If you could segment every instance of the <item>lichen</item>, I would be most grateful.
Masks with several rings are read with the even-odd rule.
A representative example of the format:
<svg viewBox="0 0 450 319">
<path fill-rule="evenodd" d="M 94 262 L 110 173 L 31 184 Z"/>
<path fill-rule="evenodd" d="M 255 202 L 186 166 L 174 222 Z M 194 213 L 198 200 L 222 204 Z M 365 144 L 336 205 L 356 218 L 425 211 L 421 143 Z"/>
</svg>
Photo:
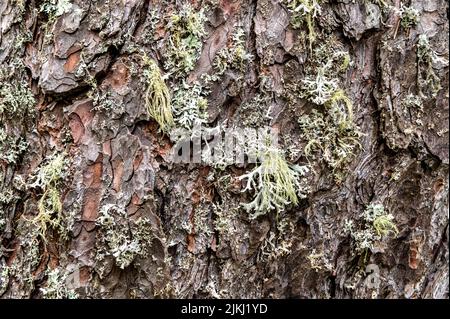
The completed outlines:
<svg viewBox="0 0 450 319">
<path fill-rule="evenodd" d="M 442 88 L 440 81 L 440 77 L 435 73 L 434 67 L 441 66 L 448 66 L 448 60 L 438 56 L 438 54 L 433 50 L 431 46 L 427 34 L 421 34 L 418 39 L 417 46 L 417 83 L 419 91 L 419 95 L 423 98 L 432 97 L 436 97 L 438 93 Z"/>
<path fill-rule="evenodd" d="M 167 29 L 169 32 L 165 54 L 165 67 L 175 78 L 182 77 L 194 69 L 195 64 L 200 55 L 202 46 L 202 38 L 205 34 L 204 25 L 206 21 L 205 8 L 197 10 L 188 3 L 185 3 L 179 11 L 169 16 L 167 20 Z"/>
<path fill-rule="evenodd" d="M 395 236 L 399 233 L 398 229 L 394 222 L 394 217 L 392 214 L 386 213 L 383 204 L 369 204 L 366 208 L 360 215 L 359 221 L 355 223 L 353 220 L 346 220 L 344 223 L 344 232 L 350 235 L 353 240 L 352 244 L 356 253 L 364 258 L 364 262 L 367 260 L 368 252 L 373 250 L 375 243 L 380 241 L 391 234 Z"/>
<path fill-rule="evenodd" d="M 325 104 L 331 97 L 338 87 L 338 83 L 336 79 L 330 79 L 325 76 L 325 71 L 328 66 L 324 66 L 317 69 L 317 73 L 313 75 L 307 75 L 302 81 L 302 86 L 301 97 L 307 99 L 312 102 L 319 105 Z"/>
<path fill-rule="evenodd" d="M 4 278 L 6 284 L 14 281 L 18 283 L 20 288 L 13 293 L 15 294 L 10 297 L 18 298 L 26 296 L 34 290 L 35 286 L 35 272 L 41 262 L 42 256 L 40 252 L 39 230 L 32 224 L 23 219 L 19 219 L 16 230 L 19 246 L 20 247 L 17 251 L 15 257 L 9 265 L 7 272 L 7 278 Z"/>
<path fill-rule="evenodd" d="M 243 28 L 237 28 L 234 32 L 230 46 L 222 49 L 218 51 L 214 59 L 213 64 L 214 68 L 218 71 L 213 75 L 218 76 L 224 74 L 227 69 L 231 67 L 242 72 L 245 70 L 246 64 L 254 58 L 250 53 L 248 53 L 245 47 L 245 34 Z"/>
<path fill-rule="evenodd" d="M 295 235 L 295 224 L 291 217 L 282 212 L 277 215 L 277 221 L 275 229 L 269 231 L 267 236 L 264 239 L 259 249 L 256 257 L 258 262 L 274 262 L 281 258 L 285 257 L 291 254 L 296 236 Z"/>
<path fill-rule="evenodd" d="M 49 227 L 57 231 L 62 237 L 66 237 L 66 230 L 64 226 L 64 221 L 62 213 L 63 208 L 62 205 L 60 188 L 62 182 L 68 173 L 69 160 L 66 157 L 65 153 L 56 153 L 50 156 L 45 165 L 38 169 L 34 176 L 34 182 L 29 185 L 30 188 L 40 188 L 43 192 L 38 202 L 38 214 L 30 220 L 36 227 L 37 231 L 44 242 L 47 242 L 47 231 Z"/>
<path fill-rule="evenodd" d="M 340 111 L 333 109 L 325 114 L 314 109 L 310 114 L 301 116 L 298 120 L 301 131 L 301 136 L 306 142 L 304 149 L 304 154 L 310 159 L 321 159 L 332 169 L 334 178 L 338 182 L 342 181 L 345 175 L 345 168 L 351 161 L 360 147 L 359 139 L 362 134 L 357 127 L 348 117 L 348 115 L 342 115 Z"/>
<path fill-rule="evenodd" d="M 291 24 L 293 28 L 297 29 L 301 27 L 305 22 L 307 27 L 308 31 L 309 44 L 311 52 L 314 43 L 316 39 L 316 35 L 314 23 L 314 19 L 321 13 L 320 0 L 285 0 L 288 9 L 291 14 Z"/>
<path fill-rule="evenodd" d="M 67 283 L 68 275 L 67 271 L 64 270 L 59 267 L 52 270 L 48 268 L 46 272 L 47 276 L 47 279 L 45 287 L 40 288 L 43 295 L 43 298 L 48 299 L 77 299 L 78 295 L 75 290 L 70 288 Z"/>
<path fill-rule="evenodd" d="M 332 271 L 333 267 L 329 260 L 326 257 L 323 251 L 319 252 L 318 253 L 314 247 L 311 252 L 307 257 L 308 261 L 309 259 L 311 269 L 315 270 L 315 272 L 328 272 Z"/>
<path fill-rule="evenodd" d="M 15 164 L 23 152 L 24 153 L 26 151 L 29 145 L 26 140 L 19 136 L 19 137 L 8 134 L 0 124 L 0 160 L 2 160 L 9 164 Z"/>
<path fill-rule="evenodd" d="M 412 7 L 410 7 L 406 6 L 402 3 L 398 12 L 400 19 L 400 23 L 403 28 L 407 30 L 408 29 L 414 26 L 418 23 L 420 15 L 418 10 Z"/>
<path fill-rule="evenodd" d="M 291 92 L 298 92 L 300 98 L 305 99 L 315 104 L 312 110 L 298 118 L 302 139 L 305 144 L 303 152 L 309 160 L 318 161 L 322 160 L 332 169 L 334 178 L 338 182 L 342 181 L 345 176 L 345 169 L 361 146 L 359 140 L 362 135 L 358 127 L 354 122 L 352 101 L 340 86 L 340 76 L 344 74 L 352 63 L 349 54 L 335 37 L 331 37 L 326 41 L 318 46 L 313 52 L 305 68 L 306 76 L 299 82 L 287 83 L 285 88 L 287 100 L 291 107 L 296 108 L 297 102 L 296 96 Z"/>
<path fill-rule="evenodd" d="M 305 183 L 302 183 L 301 179 L 309 170 L 307 166 L 291 165 L 287 163 L 284 157 L 283 151 L 270 145 L 263 145 L 258 151 L 257 156 L 259 161 L 253 170 L 239 177 L 239 180 L 246 180 L 246 185 L 242 192 L 251 191 L 255 192 L 253 200 L 249 203 L 243 205 L 247 211 L 254 211 L 251 215 L 252 219 L 265 214 L 273 210 L 280 212 L 285 210 L 286 206 L 291 205 L 297 205 L 300 198 L 306 197 L 307 189 Z"/>
<path fill-rule="evenodd" d="M 208 101 L 203 95 L 202 87 L 198 82 L 194 82 L 190 86 L 187 82 L 183 81 L 173 90 L 172 104 L 174 112 L 175 118 L 174 120 L 177 128 L 183 128 L 188 130 L 192 130 L 194 126 L 206 123 L 208 115 L 207 112 Z"/>
<path fill-rule="evenodd" d="M 7 118 L 16 117 L 20 118 L 28 116 L 32 116 L 34 113 L 35 98 L 29 86 L 26 82 L 22 81 L 13 80 L 9 81 L 7 76 L 0 76 L 0 117 L 5 117 Z"/>
<path fill-rule="evenodd" d="M 98 270 L 101 274 L 103 270 L 103 264 L 105 257 L 110 256 L 114 258 L 116 265 L 122 269 L 126 268 L 134 261 L 136 257 L 147 257 L 153 239 L 153 235 L 149 219 L 141 217 L 136 220 L 129 218 L 127 211 L 123 208 L 114 204 L 106 204 L 100 210 L 96 223 L 100 228 L 96 252 L 96 259 L 98 266 Z"/>
<path fill-rule="evenodd" d="M 70 0 L 46 0 L 41 4 L 39 12 L 45 13 L 47 17 L 47 22 L 43 25 L 44 35 L 44 41 L 48 43 L 51 39 L 52 33 L 50 30 L 54 25 L 58 17 L 59 17 L 66 13 L 70 12 L 72 8 L 72 4 Z"/>
<path fill-rule="evenodd" d="M 45 12 L 48 16 L 49 21 L 53 21 L 58 17 L 64 14 L 64 13 L 68 13 L 72 7 L 72 3 L 68 0 L 45 0 L 45 2 L 41 4 L 40 10 L 41 12 Z"/>
</svg>

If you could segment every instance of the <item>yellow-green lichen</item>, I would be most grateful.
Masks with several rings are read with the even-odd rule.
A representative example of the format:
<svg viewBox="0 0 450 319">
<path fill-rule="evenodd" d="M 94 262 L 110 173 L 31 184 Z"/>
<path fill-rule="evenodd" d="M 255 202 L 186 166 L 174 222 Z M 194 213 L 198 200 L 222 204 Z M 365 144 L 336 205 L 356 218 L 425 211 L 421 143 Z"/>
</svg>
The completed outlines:
<svg viewBox="0 0 450 319">
<path fill-rule="evenodd" d="M 352 160 L 361 146 L 359 140 L 362 134 L 353 120 L 352 103 L 342 90 L 337 90 L 325 104 L 325 111 L 320 111 L 314 108 L 309 114 L 301 116 L 298 120 L 301 131 L 301 136 L 306 142 L 304 149 L 304 154 L 310 159 L 322 159 L 332 169 L 335 180 L 339 182 L 343 180 L 346 165 Z"/>
<path fill-rule="evenodd" d="M 361 213 L 359 221 L 347 220 L 344 223 L 344 232 L 350 235 L 353 240 L 352 244 L 357 255 L 363 257 L 363 262 L 367 261 L 368 252 L 374 250 L 374 245 L 390 235 L 397 236 L 399 232 L 397 227 L 394 222 L 394 216 L 386 212 L 384 206 L 381 204 L 371 204 L 366 207 L 366 209 Z"/>
<path fill-rule="evenodd" d="M 281 212 L 290 204 L 297 205 L 300 198 L 304 198 L 307 190 L 305 186 L 300 180 L 308 171 L 307 166 L 291 165 L 286 161 L 282 151 L 279 149 L 269 145 L 263 145 L 258 151 L 258 162 L 253 170 L 239 177 L 239 180 L 246 180 L 246 185 L 243 191 L 255 191 L 253 200 L 249 203 L 245 204 L 244 207 L 247 211 L 254 211 L 250 218 L 255 218 L 268 212 L 274 210 Z"/>
</svg>

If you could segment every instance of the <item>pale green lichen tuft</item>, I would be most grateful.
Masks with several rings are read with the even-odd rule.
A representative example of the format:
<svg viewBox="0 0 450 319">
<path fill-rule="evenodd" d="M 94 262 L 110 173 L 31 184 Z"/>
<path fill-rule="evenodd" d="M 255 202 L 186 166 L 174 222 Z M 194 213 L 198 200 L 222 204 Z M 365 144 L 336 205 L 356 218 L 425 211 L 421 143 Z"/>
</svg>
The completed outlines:
<svg viewBox="0 0 450 319">
<path fill-rule="evenodd" d="M 161 131 L 167 133 L 174 125 L 174 120 L 172 110 L 170 92 L 161 74 L 158 66 L 154 60 L 144 55 L 143 58 L 145 64 L 145 68 L 143 72 L 144 81 L 147 88 L 145 92 L 145 102 L 149 116 L 155 120 L 159 125 Z"/>
<path fill-rule="evenodd" d="M 197 10 L 187 3 L 177 12 L 168 17 L 168 23 L 167 28 L 169 32 L 169 36 L 167 41 L 165 68 L 176 77 L 184 76 L 189 72 L 193 70 L 201 52 L 202 44 L 202 38 L 205 34 L 204 25 L 206 21 L 205 8 Z"/>
<path fill-rule="evenodd" d="M 15 164 L 20 156 L 28 149 L 29 143 L 21 137 L 16 137 L 11 134 L 7 134 L 0 124 L 0 160 L 2 160 L 9 164 Z"/>
<path fill-rule="evenodd" d="M 70 288 L 68 284 L 68 273 L 59 267 L 52 270 L 50 269 L 46 270 L 47 276 L 47 281 L 45 287 L 41 288 L 40 289 L 43 295 L 43 298 L 48 299 L 77 299 L 78 295 L 75 290 Z"/>
<path fill-rule="evenodd" d="M 308 34 L 310 50 L 312 51 L 312 47 L 315 41 L 317 36 L 315 31 L 314 20 L 317 16 L 321 14 L 320 0 L 285 0 L 288 9 L 291 14 L 291 24 L 294 29 L 299 29 L 305 22 L 308 30 Z"/>
<path fill-rule="evenodd" d="M 325 72 L 327 66 L 317 68 L 317 73 L 313 75 L 307 75 L 302 81 L 302 89 L 300 97 L 304 98 L 316 104 L 321 105 L 328 101 L 331 97 L 338 87 L 338 83 L 336 79 L 331 79 L 326 77 Z"/>
<path fill-rule="evenodd" d="M 408 29 L 416 25 L 419 21 L 419 19 L 420 15 L 418 10 L 412 7 L 408 7 L 406 6 L 402 3 L 398 12 L 400 19 L 400 23 L 401 25 L 404 29 Z"/>
<path fill-rule="evenodd" d="M 244 208 L 248 211 L 254 211 L 250 218 L 255 218 L 272 210 L 280 212 L 285 210 L 286 206 L 291 205 L 297 205 L 300 198 L 306 198 L 306 185 L 299 180 L 309 171 L 308 166 L 290 165 L 284 158 L 283 152 L 279 149 L 269 145 L 258 151 L 258 158 L 259 162 L 252 171 L 239 177 L 239 180 L 246 180 L 246 185 L 243 191 L 255 191 L 254 199 L 250 203 L 244 204 Z"/>
<path fill-rule="evenodd" d="M 206 123 L 208 116 L 207 111 L 208 101 L 203 95 L 202 87 L 197 81 L 190 85 L 183 81 L 175 88 L 174 87 L 172 102 L 175 118 L 175 123 L 178 128 L 183 128 L 188 130 L 192 130 L 194 126 Z"/>
<path fill-rule="evenodd" d="M 7 77 L 0 74 L 0 117 L 4 116 L 8 118 L 12 118 L 29 116 L 34 114 L 34 110 L 35 100 L 34 96 L 30 89 L 29 85 L 23 81 L 8 81 Z"/>
<path fill-rule="evenodd" d="M 307 142 L 303 150 L 308 159 L 322 159 L 332 169 L 335 180 L 339 182 L 343 180 L 345 168 L 351 161 L 361 147 L 359 140 L 362 135 L 357 125 L 353 123 L 352 103 L 342 90 L 338 90 L 327 102 L 325 106 L 325 112 L 313 109 L 310 114 L 301 116 L 298 121 L 301 131 L 301 137 Z"/>
<path fill-rule="evenodd" d="M 237 28 L 234 33 L 230 47 L 223 48 L 217 53 L 213 62 L 213 66 L 218 71 L 214 74 L 215 76 L 222 75 L 230 67 L 240 71 L 244 71 L 247 63 L 252 60 L 253 56 L 249 53 L 247 51 L 245 47 L 245 34 L 243 28 Z"/>
<path fill-rule="evenodd" d="M 63 210 L 60 191 L 61 183 L 67 175 L 69 162 L 64 153 L 58 154 L 54 153 L 43 167 L 39 168 L 34 176 L 34 182 L 28 186 L 34 188 L 40 188 L 43 192 L 43 193 L 38 202 L 38 214 L 31 221 L 35 226 L 41 238 L 46 242 L 46 235 L 49 227 L 58 231 L 58 233 L 64 237 L 66 236 L 66 231 L 62 214 L 62 210 Z"/>
<path fill-rule="evenodd" d="M 106 256 L 112 256 L 118 266 L 122 269 L 126 268 L 134 261 L 136 257 L 147 257 L 153 239 L 153 235 L 149 219 L 141 218 L 134 220 L 130 219 L 126 210 L 123 208 L 114 204 L 108 204 L 101 207 L 96 223 L 100 227 L 99 238 L 97 245 L 97 251 L 96 258 L 98 265 L 99 272 L 103 273 L 103 263 Z"/>
<path fill-rule="evenodd" d="M 42 4 L 40 8 L 40 12 L 43 12 L 47 14 L 49 23 L 53 23 L 58 17 L 64 14 L 69 12 L 72 8 L 72 4 L 70 0 L 45 0 Z"/>
<path fill-rule="evenodd" d="M 395 224 L 393 215 L 385 212 L 385 207 L 381 204 L 371 204 L 360 214 L 360 220 L 356 223 L 352 220 L 346 220 L 344 224 L 344 232 L 350 235 L 353 240 L 353 244 L 356 253 L 364 258 L 366 262 L 368 252 L 374 250 L 374 244 L 382 240 L 389 235 L 397 236 L 399 232 L 397 227 Z"/>
</svg>

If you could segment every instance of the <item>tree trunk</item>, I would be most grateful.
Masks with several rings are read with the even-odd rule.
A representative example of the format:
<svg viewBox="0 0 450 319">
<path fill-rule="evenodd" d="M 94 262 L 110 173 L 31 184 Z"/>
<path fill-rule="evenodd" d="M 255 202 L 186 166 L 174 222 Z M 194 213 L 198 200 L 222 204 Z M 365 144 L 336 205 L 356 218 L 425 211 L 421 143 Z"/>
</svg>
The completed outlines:
<svg viewBox="0 0 450 319">
<path fill-rule="evenodd" d="M 448 298 L 449 263 L 448 244 L 448 137 L 448 2 L 443 0 L 208 0 L 98 0 L 0 0 L 0 297 L 6 298 Z M 258 146 L 258 161 L 234 162 L 228 158 L 205 159 L 208 138 L 201 139 L 202 155 L 200 162 L 188 150 L 189 163 L 175 161 L 174 150 L 181 140 L 176 138 L 175 129 L 190 137 L 198 124 L 228 134 L 231 129 L 271 127 L 279 142 L 275 146 L 242 134 L 247 151 Z"/>
</svg>

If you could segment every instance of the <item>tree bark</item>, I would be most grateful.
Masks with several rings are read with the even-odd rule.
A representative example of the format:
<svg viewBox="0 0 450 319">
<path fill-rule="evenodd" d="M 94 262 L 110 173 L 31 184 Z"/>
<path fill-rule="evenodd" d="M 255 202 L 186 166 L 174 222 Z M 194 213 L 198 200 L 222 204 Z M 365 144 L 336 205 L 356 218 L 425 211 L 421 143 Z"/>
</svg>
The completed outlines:
<svg viewBox="0 0 450 319">
<path fill-rule="evenodd" d="M 443 0 L 380 1 L 182 0 L 96 0 L 0 0 L 0 297 L 6 298 L 448 298 L 449 263 L 448 244 L 448 128 L 448 2 Z M 174 163 L 169 156 L 174 142 L 158 120 L 148 113 L 150 84 L 148 59 L 156 62 L 157 69 L 169 91 L 176 126 L 186 114 L 176 112 L 177 107 L 192 107 L 189 112 L 199 111 L 190 104 L 207 100 L 205 127 L 218 126 L 273 127 L 279 134 L 279 149 L 288 163 L 308 166 L 308 173 L 301 177 L 306 196 L 280 210 L 267 210 L 255 219 L 242 205 L 253 200 L 254 191 L 244 191 L 245 181 L 238 178 L 258 166 L 250 163 L 218 167 L 204 163 Z M 323 104 L 307 85 L 322 70 L 336 92 L 340 89 L 350 101 L 352 111 L 341 111 L 350 121 L 348 130 L 337 133 L 329 96 Z M 357 231 L 376 231 L 363 217 L 370 207 L 381 207 L 385 216 L 391 215 L 396 228 L 371 240 L 369 248 L 363 249 Z M 342 150 L 342 134 L 353 134 L 351 154 L 335 155 Z M 320 115 L 324 125 L 301 126 L 299 118 L 310 119 Z M 315 3 L 320 6 L 308 13 L 298 6 Z M 414 8 L 417 15 L 404 13 L 404 7 Z M 346 231 L 349 221 L 358 229 Z M 320 145 L 310 143 L 314 134 Z M 205 74 L 214 78 L 205 84 Z"/>
</svg>

